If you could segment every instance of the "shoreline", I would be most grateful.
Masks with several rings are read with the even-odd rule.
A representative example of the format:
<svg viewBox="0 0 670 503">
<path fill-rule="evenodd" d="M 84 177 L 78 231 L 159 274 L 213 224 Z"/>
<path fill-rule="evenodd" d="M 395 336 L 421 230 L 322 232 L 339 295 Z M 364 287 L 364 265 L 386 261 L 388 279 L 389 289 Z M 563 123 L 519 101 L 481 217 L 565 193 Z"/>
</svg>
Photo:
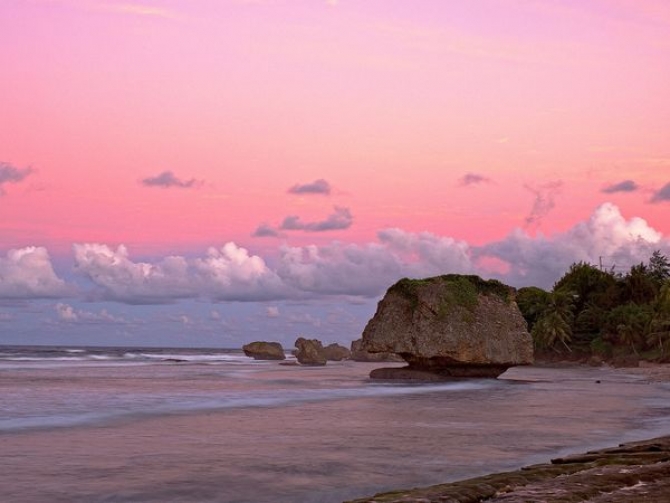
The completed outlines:
<svg viewBox="0 0 670 503">
<path fill-rule="evenodd" d="M 547 463 L 528 466 L 513 471 L 492 474 L 429 487 L 379 493 L 373 496 L 349 501 L 344 503 L 477 503 L 483 501 L 491 503 L 524 503 L 532 501 L 541 501 L 545 503 L 612 503 L 665 502 L 670 501 L 670 435 L 642 441 L 626 443 L 618 446 L 554 459 Z"/>
<path fill-rule="evenodd" d="M 663 502 L 670 501 L 670 434 L 645 440 L 622 443 L 615 447 L 604 448 L 552 459 L 548 462 L 526 466 L 513 471 L 493 473 L 487 475 L 419 488 L 394 490 L 344 502 L 349 503 L 477 503 L 483 501 L 491 503 L 526 503 L 532 501 L 541 501 L 545 503 L 614 503 Z M 618 368 L 620 372 L 639 376 L 651 382 L 670 382 L 670 364 L 660 364 L 641 361 L 638 367 Z M 579 367 L 585 364 L 574 363 Z"/>
</svg>

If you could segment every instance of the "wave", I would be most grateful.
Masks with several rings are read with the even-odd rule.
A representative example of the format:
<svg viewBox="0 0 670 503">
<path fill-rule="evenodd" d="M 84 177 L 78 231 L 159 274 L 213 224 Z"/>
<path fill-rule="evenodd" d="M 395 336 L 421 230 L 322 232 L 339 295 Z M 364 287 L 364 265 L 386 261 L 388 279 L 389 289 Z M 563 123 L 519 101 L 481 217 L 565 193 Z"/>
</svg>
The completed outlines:
<svg viewBox="0 0 670 503">
<path fill-rule="evenodd" d="M 29 416 L 0 419 L 0 431 L 5 433 L 28 430 L 60 428 L 102 424 L 115 421 L 174 415 L 221 411 L 231 409 L 284 407 L 327 401 L 386 397 L 443 392 L 459 393 L 490 388 L 501 385 L 487 380 L 472 380 L 474 381 L 433 384 L 415 384 L 369 383 L 363 386 L 348 388 L 308 389 L 278 390 L 245 394 L 241 393 L 203 394 L 199 396 L 149 395 L 127 395 L 123 404 L 114 399 L 106 403 L 89 404 L 85 411 L 63 411 Z"/>
<path fill-rule="evenodd" d="M 172 353 L 127 353 L 123 356 L 133 359 L 140 358 L 153 361 L 171 361 L 194 362 L 238 362 L 251 363 L 250 358 L 242 354 L 221 353 L 207 354 Z"/>
<path fill-rule="evenodd" d="M 0 368 L 16 368 L 17 365 L 24 364 L 34 367 L 48 367 L 52 366 L 85 364 L 89 365 L 97 363 L 104 364 L 147 364 L 160 362 L 171 363 L 199 363 L 204 364 L 233 363 L 253 363 L 252 359 L 246 356 L 240 350 L 203 350 L 191 349 L 177 350 L 173 349 L 169 350 L 158 348 L 154 350 L 121 348 L 46 348 L 24 347 L 8 347 L 0 351 Z"/>
</svg>

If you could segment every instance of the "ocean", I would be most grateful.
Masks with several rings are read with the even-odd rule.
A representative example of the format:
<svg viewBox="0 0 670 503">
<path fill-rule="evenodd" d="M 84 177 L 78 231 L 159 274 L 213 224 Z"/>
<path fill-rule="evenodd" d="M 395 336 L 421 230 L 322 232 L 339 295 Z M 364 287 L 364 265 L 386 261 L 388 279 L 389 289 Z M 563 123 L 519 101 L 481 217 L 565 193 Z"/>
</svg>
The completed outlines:
<svg viewBox="0 0 670 503">
<path fill-rule="evenodd" d="M 512 368 L 496 380 L 474 379 L 425 384 L 371 381 L 367 374 L 381 363 L 331 362 L 323 368 L 254 361 L 238 350 L 213 349 L 37 347 L 0 346 L 0 501 L 7 503 L 101 502 L 336 503 L 382 491 L 445 482 L 545 461 L 552 457 L 670 433 L 670 386 L 608 368 L 535 366 Z"/>
</svg>

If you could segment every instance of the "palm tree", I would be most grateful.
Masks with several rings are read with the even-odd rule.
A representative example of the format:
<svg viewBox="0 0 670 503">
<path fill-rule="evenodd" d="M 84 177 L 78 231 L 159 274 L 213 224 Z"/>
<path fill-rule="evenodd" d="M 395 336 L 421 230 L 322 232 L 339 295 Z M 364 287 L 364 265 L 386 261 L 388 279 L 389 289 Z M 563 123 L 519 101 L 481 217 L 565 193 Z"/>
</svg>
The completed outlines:
<svg viewBox="0 0 670 503">
<path fill-rule="evenodd" d="M 536 287 L 522 287 L 517 291 L 516 300 L 518 306 L 522 314 L 528 325 L 528 330 L 531 331 L 538 320 L 547 308 L 551 294 L 543 289 Z"/>
<path fill-rule="evenodd" d="M 662 287 L 656 300 L 653 307 L 653 312 L 647 336 L 647 343 L 651 346 L 657 343 L 662 356 L 665 355 L 664 341 L 670 340 L 670 282 L 666 281 Z"/>
<path fill-rule="evenodd" d="M 651 276 L 661 285 L 666 281 L 670 279 L 670 262 L 666 256 L 661 254 L 659 250 L 655 250 L 649 260 L 648 270 Z"/>
<path fill-rule="evenodd" d="M 539 316 L 531 332 L 534 340 L 541 346 L 556 350 L 556 345 L 560 343 L 569 351 L 572 351 L 568 344 L 572 339 L 572 324 L 574 317 L 574 293 L 563 290 L 558 290 L 548 294 L 546 307 Z"/>
<path fill-rule="evenodd" d="M 644 304 L 627 303 L 616 307 L 609 314 L 607 323 L 605 328 L 615 339 L 620 344 L 629 345 L 635 354 L 637 354 L 637 346 L 642 342 L 649 331 L 650 322 L 652 318 L 652 311 L 651 306 Z"/>
<path fill-rule="evenodd" d="M 570 326 L 563 317 L 555 311 L 544 314 L 535 324 L 531 332 L 532 338 L 541 346 L 556 349 L 556 345 L 560 342 L 569 352 L 572 352 L 568 344 L 571 340 L 571 336 L 572 332 Z"/>
</svg>

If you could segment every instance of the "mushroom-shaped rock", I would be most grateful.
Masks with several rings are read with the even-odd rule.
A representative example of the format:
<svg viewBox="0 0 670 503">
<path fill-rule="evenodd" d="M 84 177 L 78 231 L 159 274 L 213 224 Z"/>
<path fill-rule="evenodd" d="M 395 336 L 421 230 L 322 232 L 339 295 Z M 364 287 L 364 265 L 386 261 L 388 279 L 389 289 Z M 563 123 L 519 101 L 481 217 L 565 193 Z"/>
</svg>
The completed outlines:
<svg viewBox="0 0 670 503">
<path fill-rule="evenodd" d="M 426 379 L 429 374 L 433 378 L 466 377 L 496 377 L 512 366 L 532 364 L 533 358 L 533 344 L 524 319 L 514 300 L 515 290 L 495 280 L 486 281 L 477 276 L 451 274 L 419 280 L 402 279 L 390 288 L 379 303 L 375 314 L 365 327 L 362 337 L 362 349 L 372 352 L 389 352 L 399 354 L 409 365 L 403 368 L 374 370 L 371 374 L 372 378 Z"/>
<path fill-rule="evenodd" d="M 321 366 L 326 365 L 327 361 L 322 344 L 318 339 L 306 339 L 300 336 L 295 342 L 296 351 L 293 352 L 299 363 L 303 365 L 310 365 Z"/>
<path fill-rule="evenodd" d="M 257 341 L 244 345 L 242 348 L 246 356 L 252 357 L 256 360 L 283 360 L 286 358 L 284 350 L 281 344 L 276 342 Z"/>
<path fill-rule="evenodd" d="M 338 361 L 347 360 L 351 358 L 351 351 L 347 348 L 338 344 L 334 343 L 328 345 L 323 348 L 324 355 L 328 361 Z"/>
</svg>

